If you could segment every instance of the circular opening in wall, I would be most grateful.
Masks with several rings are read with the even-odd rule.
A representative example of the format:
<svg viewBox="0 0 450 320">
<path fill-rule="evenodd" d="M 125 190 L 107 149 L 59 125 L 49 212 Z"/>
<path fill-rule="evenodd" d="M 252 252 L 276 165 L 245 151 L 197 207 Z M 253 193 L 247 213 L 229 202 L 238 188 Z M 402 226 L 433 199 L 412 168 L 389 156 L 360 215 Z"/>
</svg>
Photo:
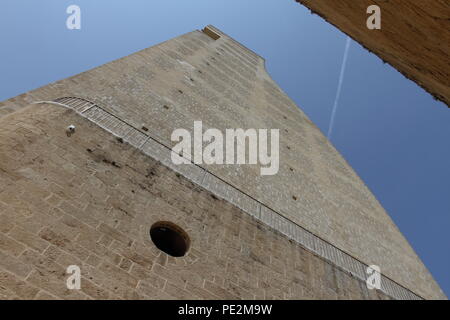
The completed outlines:
<svg viewBox="0 0 450 320">
<path fill-rule="evenodd" d="M 183 229 L 176 225 L 170 222 L 165 221 L 161 221 L 152 225 L 150 231 L 150 235 L 151 239 L 157 248 L 171 256 L 176 257 L 181 257 L 185 255 L 189 248 L 190 242 L 189 236 L 187 234 Z"/>
</svg>

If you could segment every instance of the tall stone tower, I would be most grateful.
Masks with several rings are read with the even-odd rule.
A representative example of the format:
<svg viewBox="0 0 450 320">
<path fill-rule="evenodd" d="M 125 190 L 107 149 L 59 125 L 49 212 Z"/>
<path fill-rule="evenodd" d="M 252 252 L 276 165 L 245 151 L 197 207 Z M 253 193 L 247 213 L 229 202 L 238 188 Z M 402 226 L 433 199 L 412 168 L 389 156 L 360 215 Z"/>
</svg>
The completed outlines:
<svg viewBox="0 0 450 320">
<path fill-rule="evenodd" d="M 27 93 L 0 104 L 0 298 L 125 299 L 336 299 L 395 299 L 446 298 L 435 281 L 381 206 L 346 162 L 308 118 L 278 87 L 265 70 L 264 59 L 211 25 L 200 31 L 195 31 L 75 76 Z M 277 175 L 260 175 L 260 165 L 234 165 L 174 164 L 171 159 L 172 133 L 177 128 L 189 129 L 201 119 L 204 129 L 255 128 L 280 130 L 280 166 Z M 367 290 L 367 265 L 378 265 L 381 270 L 381 289 Z M 69 289 L 66 284 L 68 266 L 79 266 L 81 274 L 81 289 Z"/>
</svg>

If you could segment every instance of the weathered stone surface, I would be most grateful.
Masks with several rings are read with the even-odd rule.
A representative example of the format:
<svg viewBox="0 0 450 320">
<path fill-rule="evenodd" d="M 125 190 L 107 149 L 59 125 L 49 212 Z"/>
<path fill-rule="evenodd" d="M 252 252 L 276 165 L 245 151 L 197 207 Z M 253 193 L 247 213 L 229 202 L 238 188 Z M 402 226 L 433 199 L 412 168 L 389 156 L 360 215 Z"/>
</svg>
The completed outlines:
<svg viewBox="0 0 450 320">
<path fill-rule="evenodd" d="M 397 0 L 393 1 L 381 0 L 295 0 L 304 5 L 347 34 L 377 55 L 384 61 L 390 64 L 408 78 L 412 80 L 422 87 L 435 97 L 450 106 L 450 30 L 449 26 L 450 12 L 450 6 L 448 0 Z M 369 16 L 366 12 L 369 5 L 377 5 L 381 8 L 382 25 L 381 30 L 369 30 L 366 26 L 366 21 Z"/>
<path fill-rule="evenodd" d="M 0 148 L 2 155 L 15 144 L 29 144 L 28 138 L 17 128 L 18 122 L 28 130 L 44 132 L 33 140 L 23 157 L 16 158 L 19 169 L 2 168 L 1 175 L 9 175 L 26 168 L 34 173 L 32 177 L 20 177 L 3 192 L 16 190 L 23 182 L 43 190 L 52 190 L 48 187 L 53 183 L 61 186 L 59 201 L 54 201 L 53 193 L 43 199 L 49 206 L 43 211 L 31 211 L 29 219 L 38 219 L 43 214 L 52 214 L 47 223 L 40 228 L 28 227 L 20 223 L 21 213 L 17 213 L 19 219 L 10 221 L 12 228 L 2 229 L 1 235 L 4 245 L 0 249 L 0 283 L 2 298 L 43 299 L 242 299 L 260 299 L 339 298 L 338 290 L 345 292 L 341 297 L 365 299 L 364 283 L 321 259 L 225 201 L 213 198 L 207 190 L 200 189 L 171 170 L 127 144 L 121 143 L 108 132 L 94 125 L 73 112 L 54 105 L 41 104 L 22 109 L 0 120 L 0 136 L 12 138 L 7 142 L 1 139 Z M 175 259 L 158 250 L 149 239 L 149 227 L 158 220 L 170 220 L 182 226 L 191 237 L 191 248 L 186 256 Z M 66 289 L 66 267 L 73 264 L 81 266 L 81 291 Z M 68 179 L 65 175 L 48 177 L 50 172 L 57 172 L 61 163 L 76 167 L 77 174 Z M 338 274 L 342 282 L 352 284 L 352 291 L 341 289 L 335 282 L 327 283 L 330 274 Z M 104 157 L 125 164 L 119 168 L 94 157 L 93 150 Z M 34 150 L 44 150 L 50 146 L 54 152 L 40 153 L 39 159 L 31 160 L 26 156 Z M 76 124 L 77 132 L 69 138 L 64 134 L 67 123 Z M 92 177 L 108 171 L 108 180 L 91 183 Z M 27 194 L 17 194 L 17 201 L 28 201 Z M 61 204 L 80 203 L 77 207 Z M 2 205 L 7 208 L 13 206 L 2 201 Z M 84 219 L 90 215 L 89 225 Z M 79 202 L 80 197 L 90 202 Z M 84 194 L 93 196 L 85 199 Z M 96 197 L 99 192 L 104 196 Z M 121 210 L 116 216 L 116 209 Z"/>
</svg>

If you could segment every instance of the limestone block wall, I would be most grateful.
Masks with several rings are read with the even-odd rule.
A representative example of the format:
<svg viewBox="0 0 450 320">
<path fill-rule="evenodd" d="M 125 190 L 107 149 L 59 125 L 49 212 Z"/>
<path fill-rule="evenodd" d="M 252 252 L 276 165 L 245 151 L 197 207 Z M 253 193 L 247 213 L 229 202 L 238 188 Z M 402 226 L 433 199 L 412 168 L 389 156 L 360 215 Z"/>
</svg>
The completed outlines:
<svg viewBox="0 0 450 320">
<path fill-rule="evenodd" d="M 56 105 L 40 104 L 26 107 L 0 119 L 0 299 L 391 299 L 377 290 L 367 290 L 365 283 L 324 260 L 285 236 L 260 222 L 228 202 L 220 199 L 102 128 L 71 110 Z M 185 229 L 192 244 L 186 256 L 179 258 L 171 257 L 156 248 L 149 236 L 150 227 L 157 221 L 170 221 Z M 69 290 L 66 286 L 66 268 L 70 265 L 80 265 L 82 277 L 80 290 Z M 76 132 L 68 138 L 66 131 L 67 125 L 75 125 Z"/>
<path fill-rule="evenodd" d="M 328 262 L 339 268 L 360 280 L 365 282 L 368 276 L 367 271 L 368 265 L 358 260 L 303 228 L 291 220 L 272 210 L 262 203 L 232 186 L 210 172 L 193 163 L 178 165 L 173 163 L 171 157 L 172 151 L 144 132 L 134 127 L 113 115 L 100 106 L 84 99 L 73 97 L 63 97 L 51 102 L 38 102 L 34 104 L 51 104 L 76 111 L 79 115 L 87 119 L 115 136 L 119 141 L 128 143 L 146 155 L 154 159 L 201 187 L 209 191 L 212 195 L 231 203 L 260 222 L 268 226 L 273 230 L 286 236 L 290 241 L 294 241 L 310 251 L 318 255 Z M 419 299 L 420 297 L 382 274 L 380 291 L 396 299 Z M 117 162 L 111 161 L 112 166 L 117 166 Z"/>
</svg>

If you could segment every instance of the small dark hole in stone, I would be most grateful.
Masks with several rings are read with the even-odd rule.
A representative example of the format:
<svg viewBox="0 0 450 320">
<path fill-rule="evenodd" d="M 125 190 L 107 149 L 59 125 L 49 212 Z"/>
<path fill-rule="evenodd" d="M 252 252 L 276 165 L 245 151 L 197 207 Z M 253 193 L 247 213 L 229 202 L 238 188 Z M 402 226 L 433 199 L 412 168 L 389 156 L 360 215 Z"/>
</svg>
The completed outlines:
<svg viewBox="0 0 450 320">
<path fill-rule="evenodd" d="M 293 200 L 297 201 L 295 200 L 299 199 L 295 196 L 292 196 Z"/>
<path fill-rule="evenodd" d="M 93 151 L 93 150 L 89 148 L 85 149 L 88 151 L 86 152 L 92 153 Z"/>
<path fill-rule="evenodd" d="M 118 137 L 117 136 L 117 140 L 119 143 L 123 143 L 124 142 L 123 139 L 124 138 Z"/>
<path fill-rule="evenodd" d="M 287 146 L 287 149 L 290 150 L 292 148 L 289 146 Z"/>
<path fill-rule="evenodd" d="M 182 90 L 178 90 L 179 93 L 182 94 L 183 94 L 183 91 Z"/>
<path fill-rule="evenodd" d="M 170 222 L 163 221 L 155 223 L 150 230 L 150 235 L 151 239 L 157 248 L 169 255 L 175 257 L 181 257 L 185 255 L 189 248 L 190 244 L 190 240 L 186 232 L 176 225 Z"/>
<path fill-rule="evenodd" d="M 165 109 L 169 109 L 169 106 L 165 105 L 163 105 L 164 110 Z"/>
<path fill-rule="evenodd" d="M 147 127 L 143 126 L 142 126 L 141 130 L 142 128 L 142 130 L 147 132 L 149 129 Z"/>
<path fill-rule="evenodd" d="M 209 195 L 212 196 L 210 197 L 216 200 L 218 200 L 218 199 L 214 194 Z"/>
<path fill-rule="evenodd" d="M 118 168 L 122 168 L 120 167 L 122 166 L 114 161 L 111 162 L 111 163 L 114 167 Z"/>
<path fill-rule="evenodd" d="M 147 177 L 154 176 L 157 174 L 154 172 L 154 168 L 149 169 L 151 170 L 147 170 L 146 178 Z"/>
</svg>

